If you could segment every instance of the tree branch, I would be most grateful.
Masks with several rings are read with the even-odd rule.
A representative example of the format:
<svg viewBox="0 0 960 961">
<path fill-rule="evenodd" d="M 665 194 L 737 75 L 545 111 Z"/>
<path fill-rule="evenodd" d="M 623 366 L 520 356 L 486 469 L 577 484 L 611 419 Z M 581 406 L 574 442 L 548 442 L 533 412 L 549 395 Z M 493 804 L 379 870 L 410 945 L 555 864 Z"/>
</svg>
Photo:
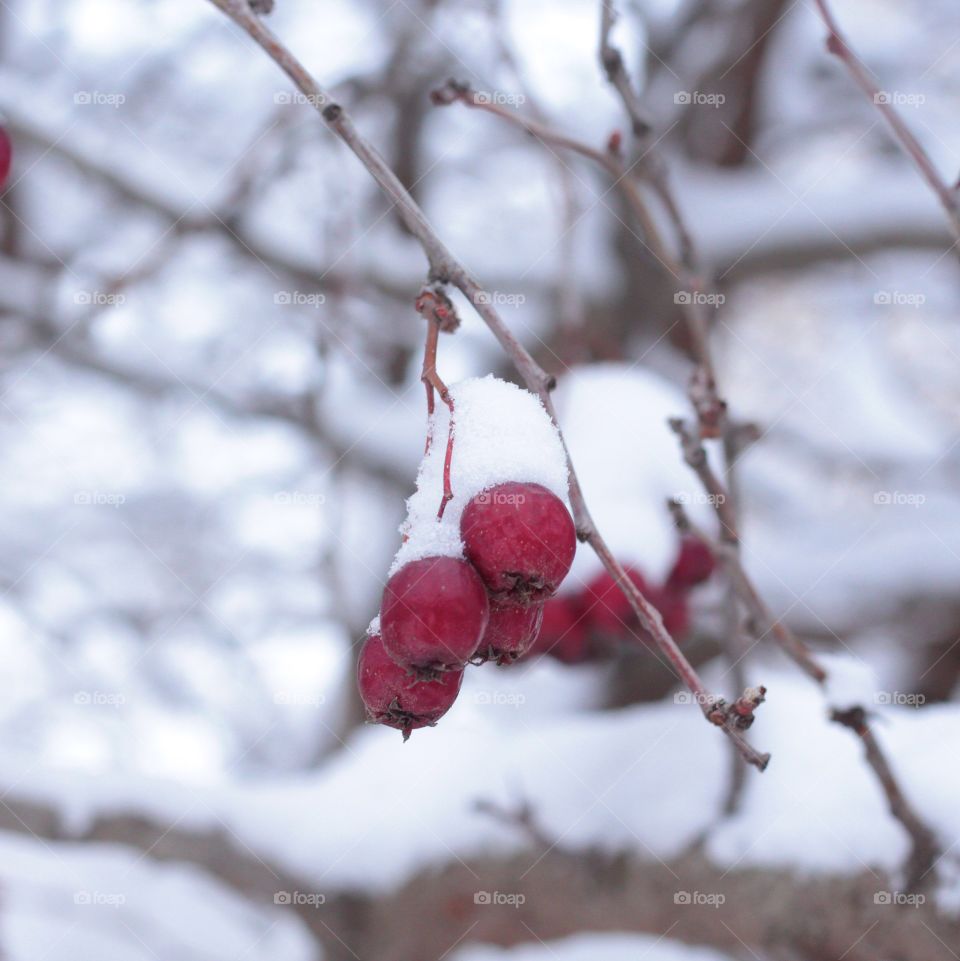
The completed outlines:
<svg viewBox="0 0 960 961">
<path fill-rule="evenodd" d="M 399 216 L 423 249 L 429 264 L 429 280 L 451 284 L 461 291 L 474 306 L 510 358 L 529 390 L 537 395 L 556 424 L 556 414 L 550 392 L 556 382 L 538 364 L 507 327 L 484 289 L 447 248 L 416 203 L 377 151 L 357 130 L 343 107 L 333 101 L 295 57 L 251 11 L 245 0 L 210 0 L 250 36 L 280 67 L 321 114 L 327 125 L 353 152 L 397 209 Z M 569 471 L 569 496 L 579 539 L 589 544 L 621 589 L 641 623 L 653 636 L 660 650 L 692 693 L 705 716 L 709 718 L 710 706 L 715 700 L 665 628 L 659 613 L 637 588 L 611 552 L 594 524 L 586 505 L 573 464 L 563 440 Z M 762 770 L 769 760 L 769 755 L 758 752 L 747 743 L 733 724 L 723 723 L 721 728 L 738 746 L 745 760 Z"/>
<path fill-rule="evenodd" d="M 937 170 L 931 158 L 890 101 L 890 97 L 885 97 L 873 78 L 872 74 L 846 41 L 839 29 L 826 0 L 815 0 L 816 7 L 828 31 L 826 44 L 828 51 L 838 57 L 845 65 L 856 83 L 875 106 L 887 122 L 896 138 L 935 194 L 946 212 L 955 241 L 960 241 L 960 208 L 955 190 L 948 186 Z M 960 257 L 960 249 L 955 249 L 955 253 Z"/>
</svg>

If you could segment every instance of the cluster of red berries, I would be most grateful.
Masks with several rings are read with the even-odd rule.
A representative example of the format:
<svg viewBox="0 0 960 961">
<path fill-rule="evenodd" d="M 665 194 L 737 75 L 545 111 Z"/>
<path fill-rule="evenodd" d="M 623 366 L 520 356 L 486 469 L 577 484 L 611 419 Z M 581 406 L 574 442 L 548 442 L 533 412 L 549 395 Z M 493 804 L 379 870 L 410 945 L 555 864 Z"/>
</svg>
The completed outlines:
<svg viewBox="0 0 960 961">
<path fill-rule="evenodd" d="M 554 595 L 571 567 L 576 545 L 574 523 L 562 500 L 539 484 L 510 482 L 490 488 L 468 502 L 459 523 L 465 558 L 434 556 L 408 562 L 392 575 L 386 585 L 381 603 L 380 632 L 367 637 L 358 664 L 358 688 L 370 719 L 401 730 L 405 740 L 411 730 L 435 723 L 452 705 L 459 692 L 466 664 L 492 660 L 499 664 L 511 663 L 525 654 L 537 639 L 545 603 Z"/>
<path fill-rule="evenodd" d="M 544 606 L 541 630 L 529 654 L 546 654 L 569 665 L 611 656 L 622 643 L 654 644 L 653 639 L 640 624 L 628 602 L 611 575 L 604 570 L 578 592 L 553 598 Z M 660 585 L 649 584 L 640 571 L 633 567 L 626 567 L 627 573 L 643 594 L 661 613 L 667 631 L 677 640 L 689 630 L 689 596 L 693 588 L 707 580 L 714 570 L 715 560 L 709 548 L 700 540 L 692 537 L 682 540 L 676 559 L 666 580 Z"/>
<path fill-rule="evenodd" d="M 5 186 L 11 169 L 12 153 L 12 144 L 6 129 L 0 126 L 0 191 Z"/>
</svg>

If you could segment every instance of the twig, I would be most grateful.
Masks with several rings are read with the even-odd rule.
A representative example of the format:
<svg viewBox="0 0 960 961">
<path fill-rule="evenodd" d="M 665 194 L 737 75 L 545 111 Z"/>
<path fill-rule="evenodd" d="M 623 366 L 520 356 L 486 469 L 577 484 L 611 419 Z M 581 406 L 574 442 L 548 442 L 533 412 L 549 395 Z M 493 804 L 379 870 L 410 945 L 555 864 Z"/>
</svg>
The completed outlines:
<svg viewBox="0 0 960 961">
<path fill-rule="evenodd" d="M 726 416 L 725 406 L 719 409 L 728 483 L 717 477 L 709 463 L 701 438 L 711 435 L 703 430 L 704 412 L 721 403 L 705 327 L 701 330 L 689 324 L 700 363 L 691 385 L 691 396 L 700 421 L 698 432 L 691 431 L 681 419 L 669 422 L 681 442 L 685 460 L 697 474 L 712 503 L 722 532 L 718 544 L 694 529 L 680 503 L 670 504 L 680 529 L 693 532 L 709 545 L 720 559 L 730 583 L 751 616 L 757 635 L 771 633 L 787 654 L 814 680 L 824 686 L 828 675 L 809 650 L 767 607 L 743 567 L 737 530 L 735 504 L 729 493 L 732 466 L 744 438 Z M 908 867 L 908 881 L 913 888 L 932 870 L 938 852 L 933 834 L 910 807 L 866 721 L 866 714 L 860 708 L 858 732 L 865 741 L 867 759 L 888 799 L 891 811 L 909 834 L 913 845 Z M 609 35 L 613 25 L 612 0 L 601 0 L 601 59 L 610 80 L 619 91 L 628 114 L 633 117 L 638 107 L 620 58 L 611 56 Z M 945 204 L 956 229 L 956 198 L 940 181 L 930 161 L 889 104 L 877 103 L 929 180 L 933 175 L 932 185 Z M 824 0 L 815 0 L 832 34 L 827 46 L 846 60 L 868 94 L 877 92 L 865 70 L 840 37 Z M 616 70 L 612 77 L 609 62 Z"/>
<path fill-rule="evenodd" d="M 907 889 L 912 891 L 917 889 L 932 869 L 938 857 L 938 844 L 933 833 L 916 813 L 904 795 L 894 774 L 867 721 L 867 713 L 862 707 L 831 711 L 831 719 L 855 732 L 862 740 L 867 762 L 874 771 L 884 790 L 892 815 L 906 828 L 914 844 L 906 868 Z"/>
<path fill-rule="evenodd" d="M 617 92 L 630 119 L 644 165 L 646 176 L 673 227 L 680 260 L 692 281 L 690 299 L 705 285 L 700 282 L 701 268 L 694 243 L 670 184 L 667 167 L 656 150 L 653 127 L 648 121 L 638 92 L 634 89 L 619 49 L 612 43 L 611 36 L 616 17 L 613 0 L 601 0 L 599 58 L 609 83 Z M 710 349 L 708 327 L 702 310 L 684 312 L 696 365 L 690 381 L 689 395 L 697 415 L 700 436 L 722 436 L 727 487 L 732 490 L 736 446 L 733 425 L 727 415 L 727 405 L 720 395 Z M 737 691 L 746 686 L 742 663 L 741 614 L 736 587 L 728 575 L 725 586 L 726 631 L 723 646 Z M 745 767 L 735 749 L 731 754 L 731 774 L 723 807 L 724 814 L 736 813 L 745 785 Z M 736 500 L 724 496 L 724 529 L 730 543 L 737 543 Z M 709 464 L 703 456 L 703 466 L 709 470 Z"/>
<path fill-rule="evenodd" d="M 322 116 L 328 126 L 354 153 L 385 193 L 411 234 L 417 239 L 427 258 L 430 282 L 450 283 L 462 292 L 475 308 L 510 358 L 529 390 L 537 395 L 556 424 L 556 414 L 550 393 L 556 380 L 542 369 L 504 323 L 488 294 L 446 247 L 413 199 L 376 149 L 363 138 L 342 106 L 334 102 L 296 58 L 251 11 L 245 0 L 210 0 L 248 34 L 284 71 Z M 665 628 L 659 613 L 640 592 L 611 552 L 595 526 L 585 503 L 576 473 L 561 435 L 567 459 L 569 474 L 569 496 L 579 539 L 589 544 L 621 589 L 641 623 L 651 634 L 682 680 L 694 695 L 704 714 L 708 717 L 710 696 L 698 675 Z M 738 746 L 745 760 L 762 770 L 770 758 L 752 748 L 732 724 L 724 723 L 721 728 Z"/>
<path fill-rule="evenodd" d="M 612 0 L 601 0 L 601 17 L 599 57 L 608 81 L 620 96 L 631 122 L 633 133 L 638 138 L 645 138 L 651 131 L 651 125 L 647 118 L 639 97 L 633 87 L 621 53 L 610 41 L 611 33 L 616 20 L 616 14 Z"/>
<path fill-rule="evenodd" d="M 670 276 L 678 296 L 677 301 L 686 320 L 697 365 L 691 386 L 702 434 L 706 437 L 720 436 L 724 428 L 726 405 L 717 393 L 713 364 L 707 341 L 709 328 L 703 298 L 708 291 L 703 278 L 682 259 L 674 255 L 664 238 L 632 174 L 639 161 L 635 161 L 629 168 L 625 166 L 614 143 L 608 151 L 602 151 L 501 106 L 478 97 L 467 84 L 450 80 L 431 94 L 433 102 L 440 106 L 458 103 L 494 114 L 520 128 L 548 147 L 569 150 L 592 161 L 605 171 L 614 185 L 621 191 L 630 210 L 640 227 L 648 250 Z M 672 209 L 680 215 L 662 178 L 658 189 L 670 197 Z M 687 247 L 690 238 L 684 229 Z"/>
<path fill-rule="evenodd" d="M 960 242 L 960 207 L 956 193 L 942 178 L 929 155 L 904 121 L 888 97 L 884 96 L 867 67 L 849 45 L 839 29 L 826 0 L 815 0 L 815 4 L 828 31 L 826 44 L 828 51 L 838 57 L 845 65 L 856 83 L 885 119 L 902 147 L 913 162 L 923 178 L 934 192 L 946 213 L 955 239 Z M 960 250 L 955 251 L 960 257 Z"/>
<path fill-rule="evenodd" d="M 906 867 L 906 881 L 909 890 L 917 890 L 930 874 L 940 853 L 935 835 L 909 803 L 868 723 L 866 710 L 860 705 L 842 711 L 832 710 L 831 719 L 856 732 L 864 743 L 866 761 L 874 773 L 887 799 L 890 812 L 903 826 L 911 840 L 912 848 Z M 698 537 L 711 548 L 728 571 L 744 604 L 754 621 L 754 632 L 758 638 L 771 633 L 784 652 L 813 680 L 824 688 L 829 675 L 806 644 L 792 632 L 786 624 L 775 618 L 760 596 L 744 568 L 739 554 L 734 545 L 713 539 L 691 522 L 682 505 L 673 500 L 669 506 L 680 530 Z"/>
<path fill-rule="evenodd" d="M 474 803 L 474 810 L 489 817 L 501 823 L 518 829 L 524 834 L 537 846 L 546 849 L 551 849 L 557 846 L 557 840 L 549 836 L 540 824 L 532 805 L 527 799 L 520 800 L 514 808 L 510 808 L 500 805 L 490 799 L 479 798 Z"/>
</svg>

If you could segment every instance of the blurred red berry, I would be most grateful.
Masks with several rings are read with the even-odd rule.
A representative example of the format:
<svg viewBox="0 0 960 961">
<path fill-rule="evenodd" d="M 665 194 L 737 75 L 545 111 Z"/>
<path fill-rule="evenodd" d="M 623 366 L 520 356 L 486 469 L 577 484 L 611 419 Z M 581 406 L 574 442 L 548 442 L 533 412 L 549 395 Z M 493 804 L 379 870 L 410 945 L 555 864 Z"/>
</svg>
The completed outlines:
<svg viewBox="0 0 960 961">
<path fill-rule="evenodd" d="M 381 636 L 386 651 L 401 666 L 424 675 L 440 671 L 459 670 L 476 651 L 488 623 L 489 607 L 486 591 L 478 575 L 466 560 L 450 557 L 430 557 L 406 564 L 389 579 L 384 591 L 381 608 Z"/>
<path fill-rule="evenodd" d="M 529 607 L 492 607 L 487 627 L 476 653 L 472 659 L 477 664 L 491 659 L 499 664 L 506 664 L 515 661 L 528 651 L 535 641 L 540 629 L 543 612 L 543 605 L 534 605 Z"/>
<path fill-rule="evenodd" d="M 637 621 L 629 602 L 611 574 L 605 568 L 589 582 L 584 591 L 584 598 L 587 622 L 590 629 L 603 636 L 611 638 L 623 636 Z M 633 567 L 625 567 L 626 573 L 630 579 L 645 596 L 649 592 L 645 579 L 639 570 Z"/>
<path fill-rule="evenodd" d="M 712 552 L 700 539 L 693 537 L 685 537 L 681 542 L 677 558 L 667 580 L 667 585 L 675 589 L 689 589 L 708 579 L 715 569 L 716 562 Z"/>
<path fill-rule="evenodd" d="M 650 587 L 646 593 L 647 600 L 660 612 L 666 631 L 677 641 L 682 641 L 690 626 L 690 615 L 686 591 L 679 591 L 664 585 L 664 587 Z M 634 621 L 629 630 L 624 632 L 624 636 L 647 646 L 656 647 L 656 643 L 651 634 Z"/>
<path fill-rule="evenodd" d="M 451 707 L 459 692 L 464 671 L 448 671 L 431 680 L 420 680 L 393 661 L 385 649 L 379 635 L 372 635 L 366 640 L 358 661 L 358 689 L 370 720 L 402 730 L 405 741 L 413 729 L 435 724 Z"/>
<path fill-rule="evenodd" d="M 579 663 L 591 659 L 594 652 L 579 599 L 565 595 L 551 598 L 544 604 L 540 631 L 530 650 L 530 654 L 544 654 L 568 664 Z"/>
<path fill-rule="evenodd" d="M 461 517 L 461 532 L 467 557 L 476 568 L 497 604 L 526 606 L 544 601 L 555 592 L 571 567 L 576 547 L 574 524 L 566 507 L 558 497 L 541 485 L 510 482 L 488 489 L 470 501 Z"/>
</svg>

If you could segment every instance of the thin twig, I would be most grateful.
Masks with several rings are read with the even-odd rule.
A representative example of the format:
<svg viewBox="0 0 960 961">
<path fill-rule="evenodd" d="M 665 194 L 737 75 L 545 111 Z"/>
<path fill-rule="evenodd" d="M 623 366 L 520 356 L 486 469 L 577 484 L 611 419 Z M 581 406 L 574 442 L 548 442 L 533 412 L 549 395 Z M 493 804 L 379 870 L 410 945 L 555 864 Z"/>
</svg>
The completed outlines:
<svg viewBox="0 0 960 961">
<path fill-rule="evenodd" d="M 427 258 L 430 282 L 450 283 L 462 292 L 473 305 L 510 358 L 529 390 L 537 395 L 556 424 L 556 414 L 550 393 L 556 380 L 544 371 L 511 332 L 493 305 L 491 297 L 449 250 L 378 151 L 359 133 L 343 107 L 332 100 L 300 62 L 251 11 L 245 0 L 210 0 L 248 34 L 284 71 L 322 116 L 330 129 L 348 146 L 379 185 L 412 235 L 417 239 Z M 595 526 L 586 505 L 573 464 L 563 440 L 569 472 L 569 496 L 579 539 L 589 544 L 621 589 L 641 623 L 651 634 L 709 720 L 711 706 L 718 700 L 710 695 L 696 672 L 665 628 L 659 613 L 636 587 L 611 552 Z M 721 723 L 721 728 L 738 746 L 745 760 L 763 771 L 770 755 L 758 752 L 746 742 L 732 719 Z"/>
<path fill-rule="evenodd" d="M 913 842 L 912 850 L 906 866 L 906 883 L 908 890 L 916 890 L 931 872 L 938 858 L 938 844 L 934 834 L 917 814 L 906 798 L 867 720 L 867 713 L 861 706 L 844 710 L 834 710 L 831 714 L 831 719 L 855 732 L 863 742 L 866 760 L 875 773 L 883 788 L 892 815 L 906 828 Z"/>
<path fill-rule="evenodd" d="M 887 799 L 891 814 L 901 823 L 911 840 L 911 852 L 906 867 L 907 890 L 917 890 L 932 872 L 939 855 L 939 847 L 934 833 L 917 813 L 907 799 L 869 724 L 866 710 L 860 705 L 842 711 L 832 710 L 831 719 L 856 732 L 864 743 L 866 761 L 874 773 Z M 743 603 L 754 622 L 754 633 L 759 639 L 770 633 L 788 656 L 812 679 L 823 688 L 830 676 L 806 644 L 782 621 L 775 618 L 760 596 L 744 568 L 738 551 L 734 545 L 712 538 L 691 522 L 682 505 L 674 501 L 669 504 L 679 529 L 700 538 L 716 555 L 729 573 Z"/>
<path fill-rule="evenodd" d="M 731 585 L 750 615 L 757 637 L 771 634 L 786 653 L 815 681 L 824 686 L 828 675 L 805 644 L 781 621 L 774 617 L 747 574 L 741 559 L 734 498 L 730 496 L 732 469 L 743 440 L 722 407 L 722 436 L 726 469 L 726 484 L 713 472 L 701 439 L 711 435 L 703 430 L 703 412 L 720 401 L 706 329 L 697 327 L 686 315 L 700 364 L 691 386 L 691 395 L 700 423 L 696 432 L 679 419 L 669 423 L 680 440 L 685 460 L 696 473 L 709 496 L 720 526 L 721 536 L 717 542 L 694 528 L 680 503 L 670 504 L 679 528 L 700 536 L 719 558 Z M 909 885 L 915 888 L 932 870 L 938 853 L 934 835 L 911 808 L 866 721 L 866 713 L 859 707 L 857 732 L 865 742 L 867 760 L 888 799 L 891 811 L 909 834 L 913 845 L 907 872 Z M 627 114 L 633 117 L 640 108 L 623 67 L 622 58 L 611 53 L 610 34 L 613 24 L 612 0 L 601 0 L 601 59 L 610 81 L 621 95 Z M 944 186 L 925 153 L 884 98 L 873 98 L 944 203 L 956 228 L 956 196 Z M 828 47 L 848 63 L 863 88 L 871 95 L 878 93 L 867 72 L 840 37 L 824 0 L 815 0 L 831 32 Z M 687 250 L 692 251 L 692 240 L 679 221 Z M 842 717 L 834 716 L 835 721 L 845 723 Z"/>
<path fill-rule="evenodd" d="M 849 45 L 839 29 L 826 0 L 815 0 L 816 6 L 828 31 L 826 44 L 828 51 L 838 57 L 845 65 L 856 83 L 885 119 L 897 140 L 914 163 L 923 178 L 934 192 L 946 213 L 955 239 L 960 242 L 960 207 L 956 191 L 950 187 L 940 175 L 928 153 L 912 132 L 889 99 L 879 87 L 868 68 Z M 960 250 L 954 245 L 956 253 L 960 256 Z"/>
<path fill-rule="evenodd" d="M 493 114 L 520 128 L 548 147 L 568 150 L 594 162 L 605 171 L 616 188 L 620 190 L 642 233 L 645 246 L 669 275 L 678 297 L 677 302 L 685 318 L 697 364 L 691 388 L 703 437 L 719 436 L 724 428 L 726 405 L 717 393 L 712 359 L 707 342 L 709 325 L 704 298 L 708 291 L 704 279 L 670 249 L 633 176 L 638 160 L 627 168 L 616 149 L 602 151 L 511 110 L 480 97 L 466 84 L 450 80 L 432 93 L 433 102 L 438 105 L 457 103 Z M 665 183 L 661 181 L 660 190 L 670 197 L 672 210 L 680 214 Z"/>
</svg>

